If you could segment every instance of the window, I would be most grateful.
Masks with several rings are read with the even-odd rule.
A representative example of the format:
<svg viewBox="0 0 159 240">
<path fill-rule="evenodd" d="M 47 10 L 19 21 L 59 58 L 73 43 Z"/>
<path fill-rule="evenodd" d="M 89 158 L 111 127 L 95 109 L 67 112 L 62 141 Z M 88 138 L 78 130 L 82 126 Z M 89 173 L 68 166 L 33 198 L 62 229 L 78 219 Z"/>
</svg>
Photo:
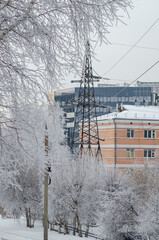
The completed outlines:
<svg viewBox="0 0 159 240">
<path fill-rule="evenodd" d="M 149 102 L 151 102 L 151 97 L 148 97 L 147 100 Z"/>
<path fill-rule="evenodd" d="M 127 158 L 134 158 L 135 156 L 135 154 L 134 149 L 127 149 Z"/>
<path fill-rule="evenodd" d="M 132 98 L 134 97 L 129 97 L 129 102 L 133 102 L 136 101 Z"/>
<path fill-rule="evenodd" d="M 64 101 L 63 102 L 62 100 L 61 105 L 63 108 L 66 104 L 66 102 Z"/>
<path fill-rule="evenodd" d="M 144 130 L 144 138 L 150 138 L 154 139 L 156 137 L 155 130 Z"/>
<path fill-rule="evenodd" d="M 132 129 L 127 129 L 127 138 L 134 138 L 134 130 Z"/>
<path fill-rule="evenodd" d="M 99 107 L 96 107 L 96 112 L 99 112 Z"/>
<path fill-rule="evenodd" d="M 144 158 L 155 158 L 155 149 L 144 149 Z"/>
</svg>

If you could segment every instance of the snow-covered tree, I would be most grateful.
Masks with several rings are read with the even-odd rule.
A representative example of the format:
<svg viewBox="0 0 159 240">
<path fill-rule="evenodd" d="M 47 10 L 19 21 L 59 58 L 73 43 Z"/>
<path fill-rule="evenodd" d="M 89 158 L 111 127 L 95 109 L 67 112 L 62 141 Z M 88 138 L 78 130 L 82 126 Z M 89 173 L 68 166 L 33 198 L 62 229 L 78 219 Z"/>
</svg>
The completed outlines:
<svg viewBox="0 0 159 240">
<path fill-rule="evenodd" d="M 97 0 L 64 0 L 60 1 L 48 0 L 26 0 L 22 1 L 14 0 L 1 0 L 0 3 L 0 116 L 1 118 L 0 123 L 3 124 L 11 120 L 8 115 L 8 110 L 15 107 L 15 99 L 18 104 L 24 99 L 30 101 L 30 99 L 39 99 L 41 92 L 46 94 L 57 86 L 59 80 L 65 79 L 66 73 L 75 69 L 78 71 L 77 65 L 81 67 L 81 53 L 87 39 L 94 35 L 102 41 L 108 32 L 108 27 L 113 23 L 121 19 L 118 15 L 119 10 L 127 11 L 127 8 L 131 6 L 131 0 L 116 0 L 112 1 L 104 0 L 99 1 Z"/>
<path fill-rule="evenodd" d="M 138 227 L 137 232 L 144 238 L 148 238 L 148 240 L 151 235 L 154 239 L 158 239 L 159 230 L 158 225 L 159 227 L 159 170 L 157 165 L 153 166 L 146 166 L 133 172 L 132 171 L 131 181 L 135 191 L 136 197 L 136 201 L 138 209 L 138 217 L 137 219 L 138 223 Z"/>
<path fill-rule="evenodd" d="M 120 240 L 125 239 L 128 233 L 136 231 L 137 221 L 138 214 L 136 204 L 136 198 L 135 194 L 133 190 L 134 190 L 130 183 L 130 177 L 122 173 L 118 173 L 114 175 L 114 172 L 107 173 L 103 190 L 103 194 L 102 198 L 100 202 L 101 206 L 100 217 L 101 235 L 110 239 L 116 240 Z"/>
<path fill-rule="evenodd" d="M 11 212 L 15 212 L 19 215 L 21 213 L 25 211 L 30 213 L 34 212 L 34 218 L 36 214 L 35 211 L 35 207 L 40 209 L 41 199 L 42 171 L 42 166 L 44 166 L 44 145 L 44 112 L 41 110 L 45 110 L 36 105 L 30 105 L 23 102 L 20 107 L 16 106 L 16 113 L 14 108 L 11 116 L 14 120 L 13 124 L 10 122 L 6 128 L 2 128 L 1 156 L 0 165 L 1 199 L 2 203 L 5 203 L 5 209 Z"/>
<path fill-rule="evenodd" d="M 17 214 L 25 209 L 27 214 L 36 211 L 36 207 L 40 209 L 41 203 L 41 175 L 42 171 L 45 167 L 45 151 L 44 147 L 45 135 L 45 126 L 47 125 L 48 132 L 49 148 L 47 160 L 50 163 L 54 163 L 59 159 L 65 160 L 69 154 L 67 149 L 63 143 L 63 135 L 61 114 L 57 106 L 53 106 L 50 110 L 50 116 L 46 114 L 46 107 L 39 107 L 48 97 L 48 92 L 55 88 L 60 80 L 64 79 L 67 73 L 74 70 L 77 74 L 81 65 L 82 53 L 86 40 L 95 38 L 101 41 L 106 39 L 106 35 L 108 32 L 108 27 L 119 20 L 119 10 L 127 11 L 127 7 L 131 7 L 131 0 L 116 0 L 112 1 L 104 0 L 66 0 L 59 1 L 55 0 L 26 0 L 22 1 L 14 0 L 1 0 L 0 3 L 0 129 L 0 146 L 1 150 L 0 167 L 0 175 L 1 201 L 6 202 L 6 209 L 9 204 L 11 210 L 16 209 Z M 79 178 L 77 185 L 72 178 L 67 181 L 74 185 L 76 194 L 82 190 L 78 189 L 82 180 Z M 80 213 L 76 217 L 81 215 L 82 203 L 80 207 L 76 207 Z M 87 220 L 88 223 L 93 220 Z"/>
<path fill-rule="evenodd" d="M 44 95 L 47 99 L 48 92 L 55 88 L 60 79 L 64 79 L 67 73 L 74 69 L 77 73 L 79 65 L 81 68 L 81 56 L 86 40 L 91 38 L 94 34 L 97 39 L 104 40 L 108 31 L 108 27 L 115 21 L 119 21 L 118 12 L 120 9 L 127 12 L 127 8 L 131 6 L 131 0 L 111 1 L 103 0 L 99 1 L 89 0 L 79 1 L 73 0 L 66 0 L 58 1 L 50 0 L 46 1 L 42 0 L 26 0 L 22 1 L 14 0 L 2 0 L 0 3 L 0 124 L 1 130 L 0 134 L 1 148 L 3 153 L 2 160 L 6 158 L 9 166 L 17 161 L 19 163 L 36 155 L 42 156 L 42 142 L 38 142 L 42 133 L 38 124 L 37 125 L 38 133 L 35 131 L 35 122 L 41 123 L 36 114 L 34 123 L 30 120 L 29 115 L 33 116 L 31 110 L 34 104 L 39 104 L 44 101 Z M 31 107 L 26 109 L 26 101 Z M 62 157 L 62 151 L 57 153 Z M 12 157 L 15 161 L 9 161 Z M 15 174 L 10 174 L 10 178 Z M 32 140 L 29 138 L 32 134 Z M 52 148 L 50 140 L 50 149 Z M 15 183 L 16 187 L 19 186 Z"/>
<path fill-rule="evenodd" d="M 101 185 L 105 174 L 102 163 L 98 162 L 93 159 L 89 160 L 88 157 L 80 159 L 77 155 L 76 158 L 71 160 L 71 159 L 67 162 L 63 163 L 61 167 L 57 166 L 54 171 L 52 176 L 53 180 L 53 184 L 51 187 L 52 190 L 50 198 L 50 204 L 49 208 L 50 216 L 50 221 L 58 223 L 62 225 L 66 224 L 70 224 L 73 228 L 73 234 L 75 235 L 77 228 L 79 236 L 82 236 L 82 229 L 86 231 L 87 236 L 90 226 L 95 226 L 98 221 L 98 217 L 99 191 Z"/>
<path fill-rule="evenodd" d="M 46 1 L 42 0 L 27 0 L 20 2 L 17 0 L 2 0 L 0 3 L 0 24 L 1 28 L 0 33 L 0 49 L 1 53 L 0 64 L 1 68 L 0 73 L 0 78 L 3 79 L 4 86 L 9 83 L 11 78 L 13 81 L 13 87 L 15 82 L 22 84 L 23 88 L 33 85 L 38 85 L 37 78 L 41 81 L 52 85 L 51 81 L 49 81 L 48 76 L 51 75 L 52 81 L 55 85 L 55 81 L 61 79 L 65 72 L 75 66 L 78 59 L 81 48 L 93 32 L 100 40 L 104 39 L 109 27 L 115 22 L 121 19 L 118 15 L 119 10 L 127 11 L 127 8 L 131 6 L 131 0 L 112 1 L 102 0 L 100 2 L 97 0 L 83 0 L 85 1 L 69 0 L 56 1 L 50 0 Z M 33 69 L 30 64 L 35 64 Z"/>
<path fill-rule="evenodd" d="M 114 175 L 114 173 L 109 176 L 107 173 L 106 177 L 105 186 L 103 189 L 103 195 L 102 200 L 100 203 L 101 207 L 101 211 L 100 213 L 102 236 L 108 237 L 110 239 L 116 239 L 137 238 L 149 239 L 153 238 L 157 240 L 159 231 L 158 232 L 159 216 L 159 190 L 158 186 L 159 180 L 159 173 L 157 167 L 150 166 L 147 166 L 136 169 L 133 169 L 128 175 L 126 174 Z"/>
<path fill-rule="evenodd" d="M 15 116 L 14 128 L 10 125 L 11 130 L 5 129 L 2 132 L 5 136 L 6 141 L 1 144 L 0 176 L 1 186 L 1 203 L 3 203 L 4 208 L 17 213 L 26 213 L 27 221 L 27 225 L 31 226 L 31 217 L 35 219 L 42 214 L 43 198 L 43 183 L 45 164 L 54 162 L 54 161 L 62 158 L 67 150 L 63 144 L 64 140 L 63 119 L 63 113 L 57 104 L 53 104 L 48 107 L 44 105 L 40 106 L 37 104 L 25 104 L 23 102 Z M 45 139 L 46 135 L 45 128 L 46 123 L 48 128 L 49 152 L 47 160 L 45 154 Z M 18 128 L 18 134 L 16 133 Z"/>
<path fill-rule="evenodd" d="M 75 68 L 77 70 L 81 63 L 80 56 L 86 40 L 91 37 L 94 32 L 97 39 L 103 40 L 106 35 L 109 26 L 115 21 L 119 21 L 118 12 L 120 9 L 127 12 L 127 8 L 131 6 L 131 0 L 111 1 L 103 0 L 99 1 L 89 0 L 82 1 L 70 0 L 55 1 L 51 0 L 46 1 L 42 0 L 27 0 L 20 2 L 17 0 L 2 0 L 0 3 L 0 120 L 0 125 L 2 128 L 15 129 L 19 140 L 18 129 L 14 124 L 15 120 L 12 114 L 13 110 L 17 115 L 22 101 L 29 103 L 38 102 L 44 102 L 40 94 L 44 94 L 47 99 L 47 93 L 52 90 L 61 79 L 65 78 L 67 72 L 71 71 Z M 2 134 L 1 138 L 3 142 L 4 135 Z"/>
</svg>

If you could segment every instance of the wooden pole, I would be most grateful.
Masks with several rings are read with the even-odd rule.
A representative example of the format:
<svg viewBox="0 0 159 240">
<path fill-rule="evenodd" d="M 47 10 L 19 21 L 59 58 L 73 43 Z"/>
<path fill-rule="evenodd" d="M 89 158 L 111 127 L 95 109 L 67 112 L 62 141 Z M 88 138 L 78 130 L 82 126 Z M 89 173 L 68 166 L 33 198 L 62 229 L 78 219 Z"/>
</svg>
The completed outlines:
<svg viewBox="0 0 159 240">
<path fill-rule="evenodd" d="M 48 165 L 47 161 L 48 151 L 48 133 L 47 133 L 46 133 L 45 138 L 45 148 L 46 164 L 45 174 L 44 181 L 44 217 L 43 221 L 44 229 L 44 240 L 48 240 Z M 45 125 L 45 129 L 46 131 L 47 132 L 47 125 Z"/>
<path fill-rule="evenodd" d="M 48 240 L 48 169 L 45 170 L 44 186 L 44 220 L 43 218 L 44 223 L 43 221 L 44 227 L 44 240 Z"/>
</svg>

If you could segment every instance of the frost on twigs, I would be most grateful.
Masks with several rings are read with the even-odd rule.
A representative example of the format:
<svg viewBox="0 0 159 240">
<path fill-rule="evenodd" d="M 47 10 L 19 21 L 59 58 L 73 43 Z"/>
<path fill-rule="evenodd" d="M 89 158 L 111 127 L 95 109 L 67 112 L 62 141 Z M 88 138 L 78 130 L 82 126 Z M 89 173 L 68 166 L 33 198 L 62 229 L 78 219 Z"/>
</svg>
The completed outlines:
<svg viewBox="0 0 159 240">
<path fill-rule="evenodd" d="M 35 177 L 39 170 L 34 168 L 43 157 L 43 144 L 42 131 L 45 129 L 39 125 L 43 119 L 43 111 L 39 107 L 41 103 L 45 102 L 45 98 L 49 92 L 56 88 L 60 80 L 64 79 L 69 70 L 78 72 L 82 65 L 83 58 L 82 53 L 85 46 L 85 42 L 93 36 L 101 41 L 105 39 L 108 32 L 108 28 L 112 25 L 114 21 L 118 21 L 119 9 L 126 12 L 128 7 L 131 7 L 131 0 L 63 0 L 59 1 L 55 0 L 26 0 L 22 1 L 14 0 L 0 0 L 0 139 L 1 163 L 0 174 L 4 176 L 1 180 L 3 186 L 6 194 L 12 197 L 8 199 L 15 205 L 23 204 L 19 209 L 24 207 L 23 203 L 32 205 L 27 200 L 29 195 L 33 195 L 27 188 L 31 183 L 22 179 L 23 173 L 26 177 L 30 174 L 36 182 L 35 186 L 39 186 L 40 176 Z M 50 143 L 50 149 L 58 154 L 54 157 L 63 158 L 62 153 L 66 152 L 62 146 L 62 142 L 56 145 Z M 34 195 L 33 204 L 40 199 L 41 189 L 38 196 Z M 55 146 L 62 150 L 55 152 Z M 24 196 L 16 193 L 24 191 Z M 26 187 L 25 183 L 29 184 Z"/>
<path fill-rule="evenodd" d="M 14 0 L 1 0 L 0 3 L 0 120 L 0 124 L 9 123 L 13 121 L 10 117 L 10 109 L 15 109 L 21 101 L 32 102 L 39 102 L 43 101 L 47 93 L 51 91 L 57 87 L 61 80 L 64 80 L 68 72 L 72 72 L 81 73 L 81 69 L 83 58 L 83 50 L 86 40 L 95 35 L 95 39 L 105 40 L 108 29 L 113 23 L 119 19 L 118 14 L 118 10 L 126 11 L 131 5 L 131 0 L 99 0 L 63 0 L 59 1 L 49 0 L 26 0 L 22 1 Z"/>
<path fill-rule="evenodd" d="M 46 1 L 42 0 L 37 1 L 33 0 L 18 1 L 18 0 L 7 1 L 2 0 L 0 3 L 0 48 L 1 55 L 0 60 L 0 76 L 6 84 L 12 79 L 17 82 L 17 81 L 25 88 L 36 86 L 39 84 L 44 87 L 54 87 L 56 81 L 63 78 L 68 70 L 75 68 L 81 64 L 81 51 L 85 45 L 85 41 L 91 36 L 95 34 L 100 40 L 106 39 L 106 34 L 108 33 L 108 29 L 114 22 L 119 20 L 118 14 L 119 10 L 126 11 L 128 7 L 131 7 L 131 0 L 115 0 L 111 1 L 105 0 L 90 0 L 56 1 L 50 0 Z"/>
</svg>

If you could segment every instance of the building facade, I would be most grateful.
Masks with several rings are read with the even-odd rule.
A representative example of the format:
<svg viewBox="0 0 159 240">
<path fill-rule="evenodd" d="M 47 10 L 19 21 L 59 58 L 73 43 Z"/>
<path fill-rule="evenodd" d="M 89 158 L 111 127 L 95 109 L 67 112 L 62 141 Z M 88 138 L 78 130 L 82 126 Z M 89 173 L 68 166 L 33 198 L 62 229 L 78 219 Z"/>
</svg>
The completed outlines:
<svg viewBox="0 0 159 240">
<path fill-rule="evenodd" d="M 136 87 L 124 86 L 101 84 L 94 88 L 96 103 L 97 107 L 96 110 L 97 116 L 105 115 L 106 113 L 110 113 L 115 111 L 116 109 L 121 103 L 126 105 L 147 106 L 151 106 L 158 105 L 159 87 L 159 83 L 154 83 L 148 82 L 144 83 L 138 82 L 138 85 Z M 71 145 L 73 133 L 74 115 L 76 110 L 76 106 L 78 99 L 79 88 L 71 88 L 73 89 L 68 89 L 61 91 L 57 91 L 54 95 L 55 99 L 60 105 L 63 109 L 65 113 L 66 119 L 66 133 L 67 143 L 70 147 Z"/>
<path fill-rule="evenodd" d="M 99 127 L 99 137 L 103 139 L 101 142 L 101 147 L 104 164 L 108 167 L 130 168 L 138 166 L 143 166 L 145 163 L 150 165 L 159 162 L 159 107 L 145 106 L 129 106 L 123 105 L 122 110 L 120 107 L 116 112 L 112 113 L 99 117 L 98 121 Z"/>
</svg>

